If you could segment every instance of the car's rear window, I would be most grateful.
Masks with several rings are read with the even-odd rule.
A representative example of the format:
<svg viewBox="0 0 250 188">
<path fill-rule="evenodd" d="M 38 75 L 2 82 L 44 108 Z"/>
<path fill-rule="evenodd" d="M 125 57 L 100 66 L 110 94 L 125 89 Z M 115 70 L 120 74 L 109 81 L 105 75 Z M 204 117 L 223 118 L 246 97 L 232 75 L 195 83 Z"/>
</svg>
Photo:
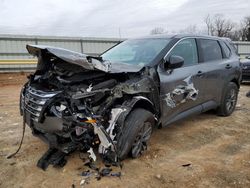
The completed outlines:
<svg viewBox="0 0 250 188">
<path fill-rule="evenodd" d="M 222 59 L 222 53 L 221 48 L 217 40 L 204 39 L 200 39 L 200 43 L 201 49 L 203 54 L 204 62 L 218 60 Z"/>
<path fill-rule="evenodd" d="M 224 53 L 224 57 L 227 58 L 229 58 L 231 54 L 231 50 L 229 48 L 226 44 L 226 43 L 221 41 L 220 43 Z"/>
</svg>

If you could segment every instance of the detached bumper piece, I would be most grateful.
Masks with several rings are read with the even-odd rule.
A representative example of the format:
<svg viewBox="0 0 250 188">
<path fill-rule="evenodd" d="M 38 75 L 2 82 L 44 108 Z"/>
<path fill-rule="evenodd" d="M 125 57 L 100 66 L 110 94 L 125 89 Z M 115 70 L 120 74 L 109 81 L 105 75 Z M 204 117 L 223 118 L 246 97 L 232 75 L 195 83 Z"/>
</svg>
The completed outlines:
<svg viewBox="0 0 250 188">
<path fill-rule="evenodd" d="M 67 162 L 66 158 L 65 160 L 66 153 L 60 151 L 60 150 L 53 148 L 49 148 L 47 152 L 40 158 L 37 164 L 37 167 L 42 168 L 40 169 L 46 170 L 49 165 L 53 165 L 55 167 L 63 167 Z"/>
</svg>

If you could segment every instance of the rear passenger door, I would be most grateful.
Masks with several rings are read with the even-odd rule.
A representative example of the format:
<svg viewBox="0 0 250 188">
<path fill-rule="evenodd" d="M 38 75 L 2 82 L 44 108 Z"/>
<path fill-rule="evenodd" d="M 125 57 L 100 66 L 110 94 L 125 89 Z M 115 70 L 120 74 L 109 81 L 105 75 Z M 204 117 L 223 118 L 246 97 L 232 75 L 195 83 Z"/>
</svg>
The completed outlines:
<svg viewBox="0 0 250 188">
<path fill-rule="evenodd" d="M 218 40 L 210 39 L 198 39 L 198 45 L 200 53 L 201 58 L 201 62 L 200 64 L 202 72 L 201 76 L 203 80 L 204 85 L 203 89 L 204 93 L 203 97 L 205 102 L 209 101 L 213 101 L 220 102 L 222 90 L 224 86 L 225 75 L 226 75 L 230 68 L 230 64 L 229 59 L 225 58 L 223 58 L 223 52 L 220 44 Z"/>
</svg>

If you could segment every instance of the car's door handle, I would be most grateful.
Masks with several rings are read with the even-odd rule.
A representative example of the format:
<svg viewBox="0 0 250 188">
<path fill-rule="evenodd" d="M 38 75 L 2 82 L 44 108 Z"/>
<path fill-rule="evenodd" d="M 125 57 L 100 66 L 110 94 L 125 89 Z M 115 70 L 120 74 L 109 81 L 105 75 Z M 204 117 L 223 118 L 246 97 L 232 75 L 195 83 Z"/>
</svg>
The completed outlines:
<svg viewBox="0 0 250 188">
<path fill-rule="evenodd" d="M 228 69 L 232 68 L 232 65 L 228 64 L 227 64 L 225 68 Z"/>
<path fill-rule="evenodd" d="M 197 75 L 198 77 L 202 77 L 203 76 L 203 72 L 202 71 L 198 71 Z"/>
</svg>

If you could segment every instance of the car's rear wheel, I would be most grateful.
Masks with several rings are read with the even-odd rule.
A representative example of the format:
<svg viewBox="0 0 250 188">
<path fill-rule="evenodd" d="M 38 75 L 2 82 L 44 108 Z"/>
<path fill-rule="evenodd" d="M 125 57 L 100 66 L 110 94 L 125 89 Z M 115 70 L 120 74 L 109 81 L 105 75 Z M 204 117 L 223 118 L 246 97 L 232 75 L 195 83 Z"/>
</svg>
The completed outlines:
<svg viewBox="0 0 250 188">
<path fill-rule="evenodd" d="M 218 115 L 223 116 L 227 116 L 231 115 L 235 108 L 237 102 L 238 94 L 238 87 L 235 83 L 231 82 L 230 82 L 227 87 L 222 99 L 221 104 L 218 109 Z"/>
<path fill-rule="evenodd" d="M 138 108 L 131 111 L 131 112 L 126 119 L 124 123 L 124 127 L 122 128 L 121 133 L 118 139 L 117 144 L 117 149 L 121 160 L 125 159 L 130 153 L 132 158 L 136 158 L 140 156 L 147 150 L 148 144 L 153 128 L 155 121 L 153 114 L 145 109 Z"/>
</svg>

